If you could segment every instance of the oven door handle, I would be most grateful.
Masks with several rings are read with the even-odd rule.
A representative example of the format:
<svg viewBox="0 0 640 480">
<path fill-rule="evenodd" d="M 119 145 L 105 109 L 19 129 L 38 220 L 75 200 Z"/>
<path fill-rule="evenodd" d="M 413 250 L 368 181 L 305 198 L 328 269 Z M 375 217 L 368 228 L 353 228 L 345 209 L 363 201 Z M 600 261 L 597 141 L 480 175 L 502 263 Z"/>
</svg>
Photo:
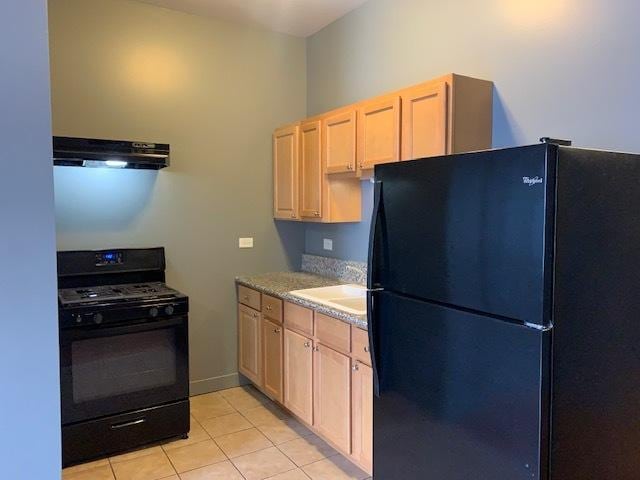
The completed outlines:
<svg viewBox="0 0 640 480">
<path fill-rule="evenodd" d="M 113 430 L 117 430 L 145 423 L 146 419 L 144 418 L 117 424 L 113 424 L 110 428 Z"/>
<path fill-rule="evenodd" d="M 73 341 L 85 339 L 106 337 L 147 331 L 151 331 L 178 326 L 185 324 L 187 320 L 187 316 L 180 316 L 171 318 L 127 325 L 90 327 L 83 327 L 64 329 L 60 333 L 62 341 Z"/>
</svg>

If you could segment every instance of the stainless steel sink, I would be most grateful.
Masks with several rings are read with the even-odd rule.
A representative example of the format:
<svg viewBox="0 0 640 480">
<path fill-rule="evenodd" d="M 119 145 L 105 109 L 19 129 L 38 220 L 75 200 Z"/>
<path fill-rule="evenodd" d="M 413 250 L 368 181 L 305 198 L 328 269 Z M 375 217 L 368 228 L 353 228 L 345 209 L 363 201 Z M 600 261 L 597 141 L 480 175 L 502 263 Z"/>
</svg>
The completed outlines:
<svg viewBox="0 0 640 480">
<path fill-rule="evenodd" d="M 326 287 L 298 290 L 289 292 L 291 295 L 334 308 L 355 315 L 366 315 L 366 288 L 360 285 L 350 284 L 348 285 L 339 285 Z"/>
</svg>

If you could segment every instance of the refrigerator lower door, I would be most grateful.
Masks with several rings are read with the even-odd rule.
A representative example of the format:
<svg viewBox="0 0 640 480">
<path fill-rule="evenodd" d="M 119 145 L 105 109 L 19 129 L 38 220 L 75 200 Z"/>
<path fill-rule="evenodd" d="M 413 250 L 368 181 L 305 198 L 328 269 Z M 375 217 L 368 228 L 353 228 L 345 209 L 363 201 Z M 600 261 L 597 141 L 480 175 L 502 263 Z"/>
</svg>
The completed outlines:
<svg viewBox="0 0 640 480">
<path fill-rule="evenodd" d="M 374 398 L 374 475 L 376 480 L 414 479 L 445 480 L 531 480 L 546 478 L 546 452 L 542 446 L 546 443 L 546 361 L 551 333 L 384 292 L 377 292 L 374 300 L 373 333 L 375 337 L 379 395 Z"/>
</svg>

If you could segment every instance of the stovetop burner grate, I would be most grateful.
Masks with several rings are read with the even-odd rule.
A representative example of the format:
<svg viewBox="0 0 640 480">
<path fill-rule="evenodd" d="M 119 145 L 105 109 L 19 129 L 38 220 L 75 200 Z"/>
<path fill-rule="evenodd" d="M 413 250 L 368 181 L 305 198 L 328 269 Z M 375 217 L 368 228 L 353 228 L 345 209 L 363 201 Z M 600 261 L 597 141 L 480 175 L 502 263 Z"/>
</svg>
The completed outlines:
<svg viewBox="0 0 640 480">
<path fill-rule="evenodd" d="M 67 305 L 80 304 L 92 302 L 126 302 L 144 299 L 176 297 L 179 293 L 160 282 L 153 282 L 153 283 L 110 285 L 76 288 L 62 289 L 58 291 L 59 300 L 62 305 Z"/>
</svg>

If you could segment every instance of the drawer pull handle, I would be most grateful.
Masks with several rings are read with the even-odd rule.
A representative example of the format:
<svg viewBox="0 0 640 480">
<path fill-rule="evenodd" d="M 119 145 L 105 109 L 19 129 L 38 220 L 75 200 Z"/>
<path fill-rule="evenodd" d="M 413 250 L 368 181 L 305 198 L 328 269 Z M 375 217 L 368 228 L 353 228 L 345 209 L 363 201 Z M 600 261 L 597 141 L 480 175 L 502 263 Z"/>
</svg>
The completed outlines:
<svg viewBox="0 0 640 480">
<path fill-rule="evenodd" d="M 277 328 L 272 331 L 276 334 L 277 334 L 281 332 L 282 331 L 278 328 Z"/>
<path fill-rule="evenodd" d="M 359 371 L 359 364 L 357 363 L 355 363 L 352 368 L 353 371 Z"/>
<path fill-rule="evenodd" d="M 369 353 L 369 347 L 367 346 L 364 347 L 364 352 Z"/>
<path fill-rule="evenodd" d="M 111 430 L 116 430 L 124 428 L 141 424 L 146 422 L 146 419 L 139 419 L 134 421 L 126 422 L 124 423 L 111 425 Z"/>
<path fill-rule="evenodd" d="M 267 311 L 271 311 L 272 310 L 272 306 L 268 305 L 267 304 L 266 309 Z"/>
</svg>

